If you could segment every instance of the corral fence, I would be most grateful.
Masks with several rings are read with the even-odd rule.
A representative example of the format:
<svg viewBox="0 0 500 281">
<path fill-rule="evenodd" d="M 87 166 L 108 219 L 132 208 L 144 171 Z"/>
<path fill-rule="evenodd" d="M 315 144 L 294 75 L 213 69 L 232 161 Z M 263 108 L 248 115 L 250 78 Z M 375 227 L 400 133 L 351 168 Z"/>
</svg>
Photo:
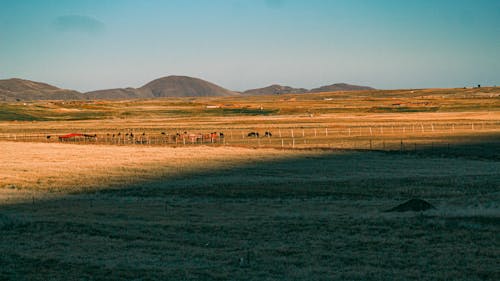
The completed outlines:
<svg viewBox="0 0 500 281">
<path fill-rule="evenodd" d="M 459 145 L 462 150 L 464 143 L 477 142 L 479 137 L 483 143 L 498 143 L 500 132 L 500 121 L 495 121 L 483 122 L 439 123 L 385 123 L 377 125 L 340 126 L 307 127 L 273 126 L 254 128 L 250 127 L 242 128 L 209 129 L 189 128 L 123 128 L 94 130 L 87 128 L 45 129 L 41 128 L 36 129 L 16 130 L 0 132 L 0 140 L 26 142 L 64 143 L 85 144 L 120 145 L 177 146 L 209 145 L 216 146 L 227 145 L 260 148 L 302 149 L 313 148 L 348 149 L 394 151 L 406 152 L 431 151 L 443 153 L 452 153 Z"/>
</svg>

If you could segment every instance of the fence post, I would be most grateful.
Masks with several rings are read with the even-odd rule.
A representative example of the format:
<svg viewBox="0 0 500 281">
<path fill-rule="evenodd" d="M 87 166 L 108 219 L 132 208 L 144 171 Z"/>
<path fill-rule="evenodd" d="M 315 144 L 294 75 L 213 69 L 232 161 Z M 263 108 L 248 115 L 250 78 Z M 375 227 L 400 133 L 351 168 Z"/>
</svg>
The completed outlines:
<svg viewBox="0 0 500 281">
<path fill-rule="evenodd" d="M 401 138 L 400 151 L 401 152 L 403 152 L 403 141 Z"/>
</svg>

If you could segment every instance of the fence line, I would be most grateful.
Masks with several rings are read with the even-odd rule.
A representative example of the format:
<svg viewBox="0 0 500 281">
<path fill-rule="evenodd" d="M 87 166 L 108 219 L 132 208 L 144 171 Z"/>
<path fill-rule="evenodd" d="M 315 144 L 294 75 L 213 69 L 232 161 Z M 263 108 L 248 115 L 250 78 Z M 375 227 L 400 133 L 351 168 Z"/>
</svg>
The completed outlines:
<svg viewBox="0 0 500 281">
<path fill-rule="evenodd" d="M 500 133 L 500 122 L 475 122 L 428 124 L 414 122 L 414 123 L 353 126 L 341 126 L 269 128 L 265 129 L 234 128 L 222 130 L 223 134 L 218 133 L 216 137 L 206 138 L 208 130 L 203 133 L 199 130 L 193 130 L 191 134 L 188 129 L 164 130 L 160 129 L 134 128 L 115 130 L 108 132 L 101 131 L 91 132 L 82 128 L 67 131 L 82 132 L 86 135 L 61 140 L 59 139 L 66 131 L 52 129 L 45 132 L 41 129 L 34 132 L 23 130 L 19 132 L 0 133 L 0 140 L 33 142 L 87 144 L 125 145 L 176 146 L 204 145 L 221 146 L 227 145 L 251 147 L 291 149 L 320 148 L 411 152 L 426 151 L 438 151 L 442 153 L 450 153 L 458 146 L 455 139 L 458 134 Z M 260 131 L 259 136 L 253 136 L 248 133 Z M 263 135 L 264 131 L 274 133 L 274 135 Z"/>
</svg>

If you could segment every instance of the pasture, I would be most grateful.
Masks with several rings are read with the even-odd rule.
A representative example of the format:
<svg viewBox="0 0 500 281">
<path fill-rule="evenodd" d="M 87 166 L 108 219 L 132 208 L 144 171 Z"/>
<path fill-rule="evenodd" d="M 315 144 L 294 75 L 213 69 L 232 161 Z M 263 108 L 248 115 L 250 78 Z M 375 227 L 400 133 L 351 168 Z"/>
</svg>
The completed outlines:
<svg viewBox="0 0 500 281">
<path fill-rule="evenodd" d="M 498 88 L 332 93 L 282 96 L 112 101 L 64 102 L 58 101 L 2 104 L 0 128 L 1 145 L 0 194 L 0 279 L 29 280 L 130 280 L 458 280 L 500 280 L 498 261 L 500 254 L 500 101 Z M 184 131 L 196 133 L 224 132 L 224 141 L 206 143 L 162 142 L 162 132 L 173 134 Z M 437 208 L 424 212 L 390 213 L 385 211 L 411 198 L 425 199 Z M 149 137 L 146 143 L 110 141 L 112 134 L 130 133 Z M 59 142 L 56 137 L 71 133 L 98 135 L 98 140 Z M 260 132 L 260 138 L 248 137 L 252 131 Z M 13 116 L 24 116 L 24 121 L 9 120 Z M 272 137 L 261 137 L 266 130 L 272 132 Z"/>
</svg>

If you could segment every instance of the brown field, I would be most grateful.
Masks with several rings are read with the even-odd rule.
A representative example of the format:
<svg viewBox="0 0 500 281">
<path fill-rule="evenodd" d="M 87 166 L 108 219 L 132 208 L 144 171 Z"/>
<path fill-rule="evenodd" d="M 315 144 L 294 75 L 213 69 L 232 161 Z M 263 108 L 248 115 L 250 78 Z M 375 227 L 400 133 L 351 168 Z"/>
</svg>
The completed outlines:
<svg viewBox="0 0 500 281">
<path fill-rule="evenodd" d="M 500 88 L 482 88 L 330 93 L 286 96 L 71 102 L 54 101 L 0 104 L 0 161 L 0 280 L 374 280 L 499 280 L 500 232 Z M 195 133 L 224 132 L 225 138 L 214 143 L 174 143 L 165 139 L 161 132 L 172 134 L 186 131 Z M 388 213 L 384 211 L 411 198 L 423 198 L 437 208 L 424 212 Z M 56 136 L 77 132 L 98 135 L 98 141 L 81 139 L 70 143 L 60 143 Z M 118 141 L 108 136 L 119 132 L 143 135 L 148 141 L 137 143 L 137 139 Z M 272 131 L 272 138 L 250 138 L 245 135 L 251 131 Z M 217 105 L 221 108 L 207 109 L 205 105 Z"/>
</svg>

